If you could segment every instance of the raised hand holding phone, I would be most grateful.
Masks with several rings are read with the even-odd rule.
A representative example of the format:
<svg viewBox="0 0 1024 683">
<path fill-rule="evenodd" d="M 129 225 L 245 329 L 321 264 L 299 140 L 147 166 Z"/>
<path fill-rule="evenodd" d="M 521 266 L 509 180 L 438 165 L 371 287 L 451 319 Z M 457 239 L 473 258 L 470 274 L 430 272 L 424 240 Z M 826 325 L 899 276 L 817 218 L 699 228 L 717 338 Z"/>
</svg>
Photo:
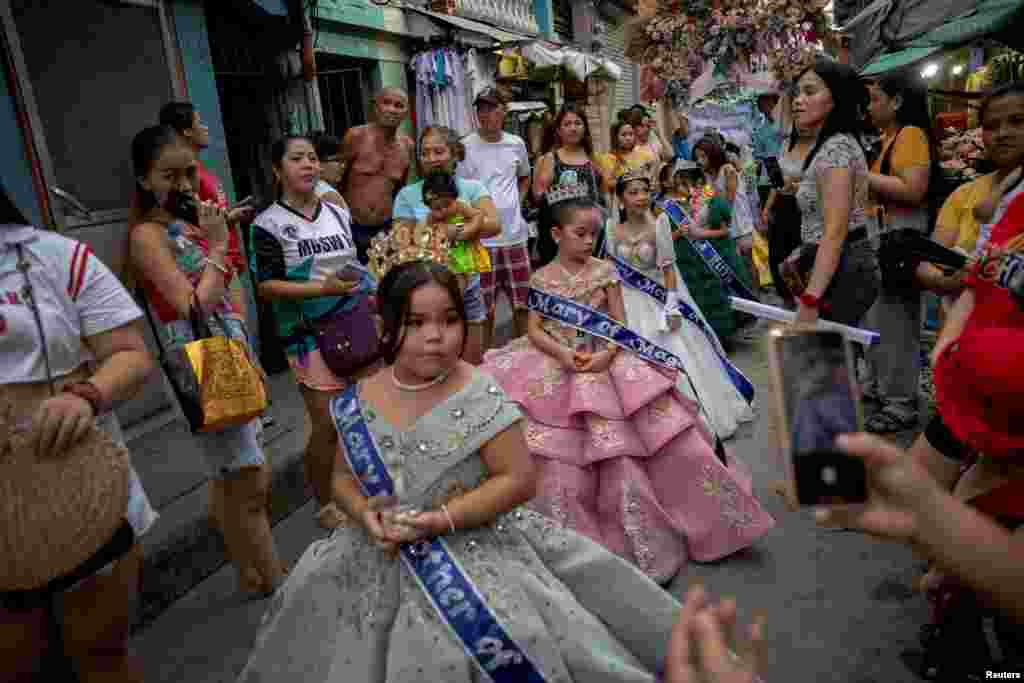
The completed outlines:
<svg viewBox="0 0 1024 683">
<path fill-rule="evenodd" d="M 792 494 L 800 505 L 859 503 L 867 499 L 866 474 L 863 462 L 842 452 L 836 444 L 837 436 L 860 431 L 862 420 L 861 410 L 853 372 L 853 356 L 849 343 L 839 333 L 791 327 L 774 329 L 769 336 L 769 358 L 772 376 L 774 411 L 780 450 L 789 473 L 789 482 L 783 487 L 788 499 Z"/>
<path fill-rule="evenodd" d="M 228 237 L 227 216 L 226 211 L 213 202 L 197 202 L 197 207 L 200 229 L 211 248 L 215 248 L 227 245 Z"/>
</svg>

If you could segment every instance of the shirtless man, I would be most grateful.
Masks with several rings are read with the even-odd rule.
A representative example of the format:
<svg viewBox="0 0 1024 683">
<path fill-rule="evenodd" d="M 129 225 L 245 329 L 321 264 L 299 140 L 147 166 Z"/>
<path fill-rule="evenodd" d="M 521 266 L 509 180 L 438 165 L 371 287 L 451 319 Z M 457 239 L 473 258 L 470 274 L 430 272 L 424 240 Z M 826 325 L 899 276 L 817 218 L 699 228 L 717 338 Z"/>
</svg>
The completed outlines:
<svg viewBox="0 0 1024 683">
<path fill-rule="evenodd" d="M 366 125 L 350 128 L 345 135 L 342 146 L 342 159 L 345 166 L 343 185 L 343 194 L 352 212 L 352 229 L 360 262 L 367 263 L 367 252 L 371 238 L 390 229 L 393 201 L 397 193 L 406 183 L 415 145 L 409 137 L 398 132 L 409 111 L 408 95 L 398 88 L 385 88 L 374 97 L 374 121 Z"/>
</svg>

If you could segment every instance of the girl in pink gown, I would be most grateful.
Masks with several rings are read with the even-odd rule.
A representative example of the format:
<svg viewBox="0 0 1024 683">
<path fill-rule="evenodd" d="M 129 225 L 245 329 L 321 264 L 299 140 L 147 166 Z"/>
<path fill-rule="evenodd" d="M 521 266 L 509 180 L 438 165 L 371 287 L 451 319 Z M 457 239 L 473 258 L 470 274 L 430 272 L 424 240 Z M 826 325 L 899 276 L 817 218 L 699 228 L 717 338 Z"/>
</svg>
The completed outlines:
<svg viewBox="0 0 1024 683">
<path fill-rule="evenodd" d="M 528 335 L 486 355 L 484 365 L 525 414 L 526 441 L 540 471 L 540 485 L 531 507 L 602 544 L 632 562 L 657 582 L 666 583 L 690 560 L 714 561 L 749 546 L 775 524 L 753 495 L 749 469 L 731 457 L 726 467 L 716 454 L 695 405 L 676 390 L 676 372 L 648 362 L 638 356 L 540 314 L 533 306 L 537 295 L 554 295 L 594 309 L 618 321 L 625 319 L 618 274 L 612 263 L 590 257 L 595 236 L 600 228 L 600 210 L 563 186 L 548 194 L 558 223 L 552 230 L 560 248 L 556 259 L 532 275 Z"/>
</svg>

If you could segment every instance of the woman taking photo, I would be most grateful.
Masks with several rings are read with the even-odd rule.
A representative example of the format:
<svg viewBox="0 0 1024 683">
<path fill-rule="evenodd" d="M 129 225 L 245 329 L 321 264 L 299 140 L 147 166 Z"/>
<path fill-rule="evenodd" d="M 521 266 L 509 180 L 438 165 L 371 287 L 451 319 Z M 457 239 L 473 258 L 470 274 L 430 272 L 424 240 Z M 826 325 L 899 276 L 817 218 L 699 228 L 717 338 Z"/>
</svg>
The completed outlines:
<svg viewBox="0 0 1024 683">
<path fill-rule="evenodd" d="M 778 162 L 783 178 L 783 187 L 771 189 L 762 212 L 762 223 L 768 227 L 769 257 L 769 266 L 776 291 L 788 305 L 795 305 L 794 296 L 789 290 L 780 272 L 780 263 L 801 245 L 800 212 L 795 195 L 802 174 L 804 162 L 815 140 L 795 127 Z"/>
<path fill-rule="evenodd" d="M 605 191 L 606 182 L 595 157 L 593 143 L 586 117 L 570 104 L 562 106 L 552 125 L 553 145 L 551 151 L 543 155 L 537 163 L 532 191 L 536 201 L 543 202 L 548 189 L 556 185 L 584 185 L 587 189 L 589 198 L 597 204 L 602 210 L 606 210 Z M 544 203 L 538 226 L 538 238 L 537 247 L 540 258 L 538 266 L 546 265 L 556 256 L 558 249 L 550 234 L 554 219 L 548 207 Z"/>
<path fill-rule="evenodd" d="M 877 259 L 868 232 L 874 229 L 874 219 L 868 215 L 869 185 L 867 161 L 857 137 L 861 129 L 860 110 L 868 102 L 865 90 L 853 69 L 820 55 L 799 77 L 793 110 L 797 126 L 814 142 L 804 162 L 796 195 L 802 217 L 801 233 L 804 244 L 789 257 L 783 268 L 798 272 L 806 284 L 802 292 L 794 292 L 798 297 L 797 319 L 798 323 L 814 323 L 822 313 L 830 320 L 849 325 L 858 325 L 876 298 L 880 283 Z"/>
<path fill-rule="evenodd" d="M 447 127 L 429 126 L 420 135 L 419 146 L 418 170 L 421 178 L 434 173 L 454 174 L 456 166 L 463 158 L 464 150 L 455 131 Z M 461 229 L 459 240 L 468 243 L 499 235 L 501 230 L 494 201 L 483 184 L 474 180 L 455 178 L 457 199 L 478 212 L 475 218 L 467 222 Z M 482 363 L 485 326 L 487 322 L 487 311 L 480 282 L 480 274 L 469 274 L 464 295 L 468 328 L 464 359 L 474 365 Z M 411 230 L 429 219 L 432 210 L 424 201 L 424 181 L 420 180 L 400 190 L 394 202 L 393 214 L 394 230 L 401 226 Z"/>
<path fill-rule="evenodd" d="M 0 415 L 0 460 L 7 460 L 7 449 L 16 447 L 8 426 L 24 422 L 31 426 L 28 443 L 33 445 L 23 490 L 38 495 L 42 483 L 51 500 L 42 504 L 67 511 L 57 528 L 12 529 L 7 525 L 38 524 L 46 513 L 31 521 L 16 518 L 10 511 L 36 503 L 6 498 L 2 535 L 6 540 L 22 533 L 41 535 L 55 548 L 73 543 L 85 560 L 69 571 L 63 567 L 41 586 L 8 585 L 12 556 L 23 554 L 5 543 L 4 580 L 0 593 L 0 677 L 5 681 L 33 680 L 49 646 L 61 645 L 47 640 L 58 630 L 64 652 L 50 650 L 48 659 L 65 654 L 80 681 L 143 681 L 141 670 L 129 655 L 128 637 L 134 614 L 143 557 L 140 539 L 157 518 L 134 470 L 128 466 L 127 497 L 117 496 L 117 505 L 127 505 L 102 515 L 115 520 L 115 527 L 103 530 L 87 525 L 92 511 L 82 509 L 89 492 L 75 490 L 80 482 L 102 480 L 106 475 L 90 468 L 103 468 L 110 460 L 79 450 L 97 442 L 96 427 L 115 433 L 103 424 L 117 419 L 110 411 L 114 403 L 130 399 L 144 383 L 153 367 L 138 320 L 143 315 L 116 277 L 85 245 L 52 232 L 31 227 L 0 185 L 0 289 L 7 304 L 0 316 L 4 334 L 0 335 L 0 404 L 14 413 Z M 57 588 L 56 583 L 74 573 L 82 581 Z M 52 491 L 44 484 L 47 474 L 59 476 Z M 86 569 L 91 559 L 102 555 L 107 559 L 91 570 Z M 51 463 L 66 465 L 66 471 L 54 473 Z M 13 473 L 9 460 L 3 469 L 5 479 Z"/>
<path fill-rule="evenodd" d="M 348 386 L 352 378 L 338 376 L 330 367 L 318 347 L 314 327 L 317 323 L 367 304 L 366 298 L 373 291 L 373 281 L 365 271 L 353 278 L 341 278 L 346 267 L 357 265 L 356 247 L 352 236 L 348 209 L 319 199 L 316 192 L 321 166 L 311 141 L 306 136 L 288 136 L 276 141 L 271 148 L 272 168 L 278 193 L 278 199 L 253 221 L 253 272 L 257 281 L 259 296 L 272 303 L 279 338 L 285 347 L 289 363 L 306 405 L 311 424 L 304 460 L 306 478 L 319 504 L 317 520 L 324 529 L 333 529 L 342 521 L 341 514 L 333 502 L 331 487 L 337 445 L 336 434 L 328 409 L 331 399 Z"/>
<path fill-rule="evenodd" d="M 194 309 L 208 322 L 212 331 L 249 346 L 244 323 L 230 302 L 229 287 L 236 273 L 225 261 L 229 241 L 225 210 L 212 203 L 199 203 L 194 197 L 197 167 L 194 152 L 180 144 L 172 128 L 157 126 L 144 129 L 133 138 L 131 154 L 137 184 L 129 235 L 129 262 L 141 285 L 163 348 L 175 348 L 194 340 L 190 316 Z M 205 459 L 211 479 L 210 516 L 223 535 L 228 554 L 238 567 L 240 591 L 250 596 L 268 596 L 284 577 L 271 534 L 267 506 L 271 474 L 258 438 L 259 420 L 213 433 L 195 433 L 192 438 Z"/>
<path fill-rule="evenodd" d="M 934 157 L 929 132 L 931 127 L 925 89 L 911 82 L 911 75 L 896 72 L 868 83 L 871 119 L 882 135 L 881 156 L 872 164 L 869 180 L 872 193 L 877 204 L 880 227 L 880 254 L 884 254 L 889 232 L 909 228 L 926 235 L 931 231 L 927 198 Z M 865 425 L 867 431 L 883 434 L 902 431 L 916 427 L 919 417 L 918 402 L 920 369 L 921 293 L 917 287 L 908 288 L 883 281 L 883 286 L 867 317 L 867 324 L 881 335 L 879 344 L 868 350 L 867 357 L 870 378 L 864 396 L 881 404 L 881 410 L 870 417 Z"/>
</svg>

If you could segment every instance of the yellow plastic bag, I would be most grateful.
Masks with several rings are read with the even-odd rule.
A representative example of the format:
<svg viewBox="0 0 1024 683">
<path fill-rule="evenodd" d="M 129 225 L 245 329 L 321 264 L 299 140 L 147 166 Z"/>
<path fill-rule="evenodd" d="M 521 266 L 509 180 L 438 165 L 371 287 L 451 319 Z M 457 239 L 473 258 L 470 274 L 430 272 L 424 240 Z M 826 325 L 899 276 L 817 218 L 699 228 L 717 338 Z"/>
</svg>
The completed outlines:
<svg viewBox="0 0 1024 683">
<path fill-rule="evenodd" d="M 769 265 L 769 248 L 767 240 L 756 230 L 753 234 L 753 244 L 752 257 L 757 273 L 756 272 L 758 283 L 761 287 L 770 287 L 774 284 Z"/>
<path fill-rule="evenodd" d="M 202 421 L 195 430 L 203 433 L 220 431 L 232 427 L 244 425 L 264 413 L 269 404 L 264 375 L 252 361 L 246 348 L 241 341 L 221 336 L 215 336 L 188 343 L 184 348 L 198 385 L 198 406 Z"/>
</svg>

